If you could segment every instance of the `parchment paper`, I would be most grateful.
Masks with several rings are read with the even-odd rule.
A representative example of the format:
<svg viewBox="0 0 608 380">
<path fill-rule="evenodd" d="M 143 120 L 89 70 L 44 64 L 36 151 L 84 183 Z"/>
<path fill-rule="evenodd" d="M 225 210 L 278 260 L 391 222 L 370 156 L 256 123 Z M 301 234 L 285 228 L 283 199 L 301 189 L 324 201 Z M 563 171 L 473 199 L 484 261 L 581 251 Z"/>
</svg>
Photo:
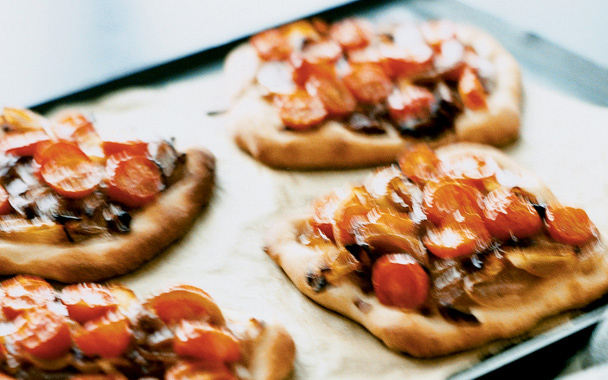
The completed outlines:
<svg viewBox="0 0 608 380">
<path fill-rule="evenodd" d="M 111 280 L 131 287 L 142 297 L 175 283 L 189 283 L 205 289 L 229 315 L 254 316 L 283 323 L 294 337 L 297 347 L 296 367 L 292 379 L 441 379 L 478 361 L 484 349 L 432 360 L 419 360 L 391 351 L 360 326 L 317 305 L 299 293 L 283 273 L 262 250 L 264 234 L 271 223 L 308 205 L 312 199 L 348 182 L 359 182 L 371 169 L 337 172 L 295 172 L 274 170 L 257 163 L 235 146 L 223 125 L 223 116 L 208 116 L 205 112 L 223 108 L 220 66 L 207 68 L 159 87 L 128 88 L 86 103 L 67 105 L 63 108 L 76 108 L 94 117 L 98 129 L 104 138 L 145 139 L 175 137 L 179 149 L 198 145 L 210 149 L 217 158 L 217 188 L 209 206 L 202 214 L 187 236 L 140 269 L 129 275 Z M 583 207 L 603 232 L 608 225 L 608 179 L 606 143 L 608 139 L 608 110 L 587 104 L 551 90 L 524 76 L 525 99 L 521 140 L 505 149 L 516 160 L 538 173 L 564 203 Z"/>
</svg>

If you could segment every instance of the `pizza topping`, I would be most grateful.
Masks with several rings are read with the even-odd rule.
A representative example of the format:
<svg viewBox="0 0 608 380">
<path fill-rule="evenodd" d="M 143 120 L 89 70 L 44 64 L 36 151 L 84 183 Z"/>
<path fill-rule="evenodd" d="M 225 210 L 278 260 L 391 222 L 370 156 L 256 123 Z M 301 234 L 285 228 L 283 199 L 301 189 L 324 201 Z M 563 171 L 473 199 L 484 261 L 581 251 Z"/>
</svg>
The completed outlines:
<svg viewBox="0 0 608 380">
<path fill-rule="evenodd" d="M 455 119 L 466 109 L 477 112 L 486 109 L 496 75 L 492 59 L 475 50 L 474 46 L 460 40 L 456 25 L 447 21 L 429 21 L 420 25 L 406 24 L 391 26 L 377 32 L 367 20 L 351 18 L 328 25 L 318 20 L 297 22 L 257 34 L 249 40 L 262 60 L 257 72 L 257 81 L 267 93 L 278 95 L 290 95 L 299 93 L 292 102 L 286 100 L 275 102 L 284 125 L 292 129 L 307 129 L 324 121 L 348 117 L 347 128 L 358 133 L 375 134 L 386 133 L 391 127 L 402 135 L 418 138 L 435 138 L 454 128 Z M 327 113 L 322 112 L 320 107 L 312 106 L 313 100 L 301 94 L 305 89 L 312 97 L 320 97 Z M 365 110 L 370 106 L 378 106 L 386 111 L 370 113 Z"/>
<path fill-rule="evenodd" d="M 218 328 L 205 323 L 182 320 L 175 331 L 174 351 L 179 355 L 205 360 L 224 362 L 232 362 L 240 360 L 239 344 L 236 338 L 231 334 Z"/>
<path fill-rule="evenodd" d="M 140 207 L 152 202 L 164 187 L 161 178 L 161 173 L 157 165 L 148 158 L 143 156 L 124 154 L 117 154 L 112 156 L 108 159 L 106 164 L 107 182 L 107 193 L 110 198 L 129 207 Z"/>
<path fill-rule="evenodd" d="M 183 320 L 208 319 L 213 323 L 217 325 L 223 324 L 224 319 L 219 308 L 207 293 L 195 287 L 182 285 L 171 288 L 149 299 L 148 305 L 164 323 L 171 325 Z"/>
<path fill-rule="evenodd" d="M 127 317 L 120 313 L 114 312 L 108 312 L 100 317 L 86 322 L 81 326 L 75 326 L 72 335 L 75 345 L 87 356 L 100 356 L 106 358 L 118 357 L 124 353 L 133 339 L 133 335 Z"/>
<path fill-rule="evenodd" d="M 583 210 L 553 204 L 545 206 L 542 198 L 512 184 L 516 174 L 500 166 L 491 158 L 468 153 L 441 159 L 425 143 L 408 147 L 398 159 L 399 165 L 378 170 L 360 186 L 355 187 L 341 195 L 334 193 L 316 202 L 313 215 L 304 227 L 299 242 L 322 252 L 319 267 L 308 272 L 307 281 L 316 292 L 320 292 L 348 277 L 366 293 L 372 289 L 381 304 L 401 308 L 411 308 L 442 315 L 450 320 L 469 323 L 480 323 L 470 311 L 474 305 L 496 305 L 514 302 L 523 290 L 535 285 L 541 279 L 574 267 L 598 239 L 598 231 Z"/>
<path fill-rule="evenodd" d="M 326 116 L 327 112 L 320 98 L 316 96 L 312 96 L 303 90 L 299 90 L 291 94 L 277 97 L 276 103 L 280 105 L 279 112 L 280 117 L 284 124 L 291 129 L 307 129 L 320 123 Z"/>
<path fill-rule="evenodd" d="M 65 150 L 61 150 L 46 160 L 41 166 L 40 173 L 45 182 L 54 190 L 59 194 L 67 198 L 72 198 L 76 199 L 85 197 L 93 192 L 99 184 L 102 178 L 102 173 L 98 166 L 92 162 L 90 158 L 80 150 L 71 151 Z"/>
<path fill-rule="evenodd" d="M 61 295 L 61 302 L 66 306 L 68 314 L 73 320 L 82 324 L 88 321 L 98 318 L 112 310 L 117 310 L 118 304 L 110 290 L 97 284 L 78 284 L 68 286 L 63 289 Z"/>
<path fill-rule="evenodd" d="M 18 326 L 21 326 L 17 332 L 12 337 L 19 348 L 23 350 L 28 354 L 41 359 L 55 359 L 67 354 L 71 346 L 71 340 L 68 325 L 64 317 L 44 308 L 40 308 L 26 312 L 18 317 L 13 323 Z"/>
</svg>

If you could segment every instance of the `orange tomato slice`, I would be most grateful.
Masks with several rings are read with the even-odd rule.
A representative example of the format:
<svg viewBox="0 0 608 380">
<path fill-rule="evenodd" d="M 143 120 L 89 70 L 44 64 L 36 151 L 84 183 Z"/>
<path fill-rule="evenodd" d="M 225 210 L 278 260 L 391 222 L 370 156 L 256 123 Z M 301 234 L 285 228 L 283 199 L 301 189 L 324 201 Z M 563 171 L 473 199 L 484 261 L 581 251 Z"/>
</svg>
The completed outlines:
<svg viewBox="0 0 608 380">
<path fill-rule="evenodd" d="M 468 214 L 461 220 L 451 217 L 441 226 L 429 229 L 423 239 L 423 243 L 431 253 L 440 258 L 447 259 L 466 256 L 476 252 L 482 251 L 488 247 L 491 242 L 491 236 L 484 226 L 480 216 L 474 214 Z"/>
<path fill-rule="evenodd" d="M 0 140 L 0 151 L 1 151 L 7 154 L 18 156 L 33 156 L 36 150 L 36 147 L 42 142 L 50 140 L 49 136 L 43 131 L 35 130 L 35 131 L 7 133 Z"/>
<path fill-rule="evenodd" d="M 310 94 L 318 96 L 323 104 L 329 115 L 339 117 L 347 115 L 351 113 L 355 110 L 357 103 L 355 98 L 340 78 L 333 76 L 314 75 L 305 83 L 305 88 Z"/>
<path fill-rule="evenodd" d="M 329 32 L 330 38 L 337 42 L 345 49 L 354 49 L 363 47 L 369 44 L 370 41 L 373 36 L 373 27 L 367 20 L 355 18 L 350 18 L 335 23 L 330 26 Z"/>
<path fill-rule="evenodd" d="M 292 47 L 287 36 L 277 29 L 270 29 L 254 35 L 250 40 L 251 45 L 254 47 L 260 57 L 264 60 L 282 60 L 287 59 L 292 51 Z"/>
<path fill-rule="evenodd" d="M 352 63 L 350 72 L 343 77 L 344 83 L 353 94 L 357 100 L 363 103 L 374 104 L 383 102 L 389 95 L 393 88 L 392 82 L 380 65 L 373 63 Z"/>
<path fill-rule="evenodd" d="M 320 98 L 316 96 L 312 96 L 305 91 L 300 89 L 291 94 L 275 96 L 276 102 L 279 107 L 279 115 L 284 125 L 290 128 L 300 130 L 307 129 L 318 124 L 325 119 L 328 113 L 323 104 Z"/>
<path fill-rule="evenodd" d="M 418 144 L 409 146 L 402 152 L 398 158 L 398 163 L 401 170 L 409 179 L 419 184 L 423 184 L 439 175 L 441 171 L 440 165 L 441 161 L 430 147 L 425 144 Z"/>
<path fill-rule="evenodd" d="M 129 326 L 129 322 L 126 316 L 116 312 L 111 312 L 101 317 L 87 322 L 82 326 L 75 326 L 72 331 L 72 338 L 74 342 L 83 353 L 88 356 L 100 356 L 106 358 L 118 357 L 124 353 L 130 344 L 133 338 L 132 332 Z"/>
<path fill-rule="evenodd" d="M 377 297 L 380 302 L 385 305 L 403 308 L 414 309 L 418 308 L 423 305 L 428 296 L 430 283 L 429 278 L 425 271 L 422 267 L 414 258 L 407 254 L 388 254 L 380 257 L 374 264 L 372 270 L 372 284 Z"/>
<path fill-rule="evenodd" d="M 239 342 L 233 335 L 228 332 L 203 322 L 182 320 L 175 330 L 174 350 L 177 355 L 212 361 L 229 362 L 237 361 L 241 358 Z"/>
<path fill-rule="evenodd" d="M 206 319 L 210 322 L 221 326 L 224 322 L 224 318 L 219 308 L 210 296 L 202 290 L 193 286 L 185 285 L 177 285 L 149 299 L 147 302 L 148 307 L 152 309 L 161 320 L 168 325 L 172 325 L 182 320 L 195 320 Z"/>
<path fill-rule="evenodd" d="M 472 110 L 481 110 L 487 108 L 487 96 L 478 75 L 471 68 L 467 67 L 464 70 L 458 82 L 458 91 L 465 107 L 466 107 Z"/>
<path fill-rule="evenodd" d="M 435 100 L 434 95 L 426 88 L 412 84 L 402 85 L 392 91 L 387 100 L 389 113 L 392 120 L 398 124 L 400 124 L 412 119 L 423 118 L 430 114 L 432 104 Z"/>
<path fill-rule="evenodd" d="M 36 308 L 44 307 L 55 299 L 55 293 L 51 285 L 41 278 L 27 275 L 20 275 L 4 281 L 0 284 L 2 291 L 2 297 L 1 304 L 3 313 L 8 319 L 12 320 L 26 311 Z"/>
<path fill-rule="evenodd" d="M 147 157 L 119 153 L 108 158 L 106 164 L 107 186 L 106 191 L 108 196 L 113 200 L 121 203 L 129 207 L 139 207 L 153 202 L 164 187 L 161 176 L 161 172 L 157 165 Z"/>
<path fill-rule="evenodd" d="M 43 308 L 28 311 L 19 316 L 15 322 L 16 325 L 21 325 L 21 327 L 14 335 L 15 342 L 20 348 L 29 354 L 37 358 L 46 359 L 55 359 L 67 354 L 71 347 L 71 339 L 68 325 L 64 317 Z"/>
<path fill-rule="evenodd" d="M 520 239 L 532 236 L 540 232 L 543 224 L 540 215 L 528 201 L 519 197 L 509 189 L 502 187 L 490 192 L 484 200 L 483 215 L 485 226 L 492 236 L 504 240 L 514 237 Z"/>
<path fill-rule="evenodd" d="M 425 186 L 423 190 L 423 209 L 429 220 L 436 224 L 440 224 L 447 217 L 458 211 L 462 215 L 471 214 L 482 215 L 481 203 L 483 199 L 482 193 L 475 188 L 462 183 L 450 181 L 429 181 Z"/>
<path fill-rule="evenodd" d="M 591 221 L 585 211 L 579 208 L 556 205 L 549 205 L 546 210 L 545 220 L 547 231 L 551 238 L 559 242 L 575 246 L 582 246 L 598 236 L 598 232 L 596 227 Z"/>
<path fill-rule="evenodd" d="M 104 154 L 108 157 L 118 153 L 127 153 L 131 155 L 140 155 L 145 156 L 148 152 L 148 143 L 140 141 L 114 142 L 116 141 L 103 141 L 103 148 Z"/>
<path fill-rule="evenodd" d="M 40 174 L 45 182 L 58 193 L 67 198 L 82 198 L 92 193 L 98 186 L 102 178 L 102 173 L 99 167 L 94 163 L 81 150 L 66 149 L 68 150 L 54 150 L 52 155 L 46 159 L 40 170 Z M 50 147 L 44 150 L 43 156 L 47 154 Z"/>
<path fill-rule="evenodd" d="M 105 286 L 97 284 L 78 284 L 65 287 L 61 293 L 61 301 L 66 307 L 70 318 L 82 324 L 88 321 L 102 316 L 109 312 L 117 309 L 118 304 L 111 291 Z"/>
</svg>

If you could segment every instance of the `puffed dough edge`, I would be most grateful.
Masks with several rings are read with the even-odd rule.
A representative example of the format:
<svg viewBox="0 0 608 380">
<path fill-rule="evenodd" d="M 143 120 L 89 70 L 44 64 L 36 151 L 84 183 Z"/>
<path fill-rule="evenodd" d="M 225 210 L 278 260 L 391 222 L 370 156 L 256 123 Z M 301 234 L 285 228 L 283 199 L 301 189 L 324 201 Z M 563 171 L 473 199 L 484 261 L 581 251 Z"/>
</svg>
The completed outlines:
<svg viewBox="0 0 608 380">
<path fill-rule="evenodd" d="M 394 161 L 403 148 L 420 140 L 409 137 L 401 137 L 394 129 L 383 135 L 368 135 L 351 131 L 338 121 L 330 120 L 311 130 L 303 132 L 285 130 L 275 106 L 264 98 L 259 86 L 255 84 L 255 75 L 261 62 L 252 46 L 244 44 L 237 47 L 227 56 L 224 67 L 224 88 L 232 104 L 226 117 L 226 124 L 238 146 L 261 162 L 275 168 L 292 169 L 340 169 L 387 164 Z M 496 72 L 496 84 L 487 99 L 488 109 L 475 111 L 468 109 L 456 118 L 454 131 L 447 133 L 430 144 L 435 147 L 458 141 L 467 141 L 501 146 L 514 140 L 519 136 L 521 93 L 521 74 L 517 62 L 494 38 L 482 31 L 469 26 L 458 25 L 458 34 L 463 41 L 471 44 L 492 61 Z"/>
<path fill-rule="evenodd" d="M 251 373 L 252 380 L 280 380 L 286 378 L 292 371 L 295 358 L 295 345 L 291 336 L 283 326 L 278 324 L 266 324 L 260 337 L 256 338 L 254 351 L 248 368 Z"/>
<path fill-rule="evenodd" d="M 498 339 L 515 337 L 528 331 L 544 319 L 565 311 L 582 307 L 599 298 L 608 291 L 608 260 L 605 248 L 599 244 L 597 250 L 581 267 L 545 280 L 507 306 L 490 308 L 479 306 L 471 311 L 481 323 L 477 325 L 452 323 L 439 316 L 425 316 L 415 311 L 398 309 L 382 305 L 374 294 L 366 294 L 354 283 L 347 281 L 327 287 L 324 291 L 317 293 L 307 284 L 306 273 L 318 263 L 320 252 L 298 243 L 297 234 L 310 216 L 305 213 L 291 219 L 278 223 L 268 232 L 266 240 L 266 252 L 284 271 L 300 291 L 318 303 L 361 324 L 392 349 L 405 352 L 416 357 L 434 357 L 474 348 Z M 522 183 L 527 190 L 542 194 L 546 200 L 553 200 L 551 192 L 531 173 L 519 168 L 513 161 L 496 149 L 469 144 L 457 144 L 437 150 L 438 155 L 443 158 L 464 153 L 486 154 L 494 158 L 504 167 L 515 170 L 526 177 Z M 360 301 L 367 303 L 369 307 L 359 308 Z"/>
<path fill-rule="evenodd" d="M 45 244 L 32 244 L 0 240 L 0 275 L 29 274 L 68 283 L 96 281 L 130 272 L 155 256 L 176 240 L 184 236 L 193 224 L 202 207 L 209 202 L 213 191 L 215 179 L 215 159 L 211 153 L 200 149 L 192 149 L 186 152 L 186 166 L 184 176 L 166 190 L 152 203 L 132 212 L 131 231 L 125 234 L 114 234 L 108 237 L 91 239 L 81 243 Z"/>
</svg>

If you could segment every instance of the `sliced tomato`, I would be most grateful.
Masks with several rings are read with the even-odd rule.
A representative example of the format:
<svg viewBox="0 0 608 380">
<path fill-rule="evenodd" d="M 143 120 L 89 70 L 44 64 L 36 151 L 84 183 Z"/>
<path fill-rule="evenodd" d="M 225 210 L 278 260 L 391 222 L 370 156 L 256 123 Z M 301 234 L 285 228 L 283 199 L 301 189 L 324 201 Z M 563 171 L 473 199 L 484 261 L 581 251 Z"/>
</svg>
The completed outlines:
<svg viewBox="0 0 608 380">
<path fill-rule="evenodd" d="M 135 141 L 118 142 L 114 141 L 103 141 L 103 150 L 104 154 L 108 157 L 115 154 L 120 153 L 127 153 L 131 155 L 140 155 L 145 156 L 148 152 L 148 143 L 137 140 Z"/>
<path fill-rule="evenodd" d="M 345 49 L 355 49 L 363 47 L 369 44 L 373 36 L 373 26 L 367 20 L 356 18 L 350 18 L 335 23 L 330 26 L 329 33 L 331 39 L 337 42 Z"/>
<path fill-rule="evenodd" d="M 422 44 L 417 44 L 408 49 L 392 44 L 384 44 L 380 45 L 379 52 L 383 66 L 388 75 L 392 77 L 406 77 L 408 78 L 415 77 L 433 68 L 433 51 L 428 45 Z"/>
<path fill-rule="evenodd" d="M 514 237 L 520 239 L 532 236 L 540 232 L 543 224 L 540 216 L 531 204 L 525 199 L 523 199 L 509 189 L 502 187 L 494 190 L 489 193 L 484 200 L 483 215 L 485 226 L 492 236 L 504 240 Z"/>
<path fill-rule="evenodd" d="M 400 124 L 413 119 L 426 117 L 430 114 L 432 105 L 435 101 L 434 95 L 426 88 L 409 83 L 407 84 L 402 83 L 399 87 L 394 89 L 387 99 L 389 114 L 391 118 L 395 123 Z"/>
<path fill-rule="evenodd" d="M 401 170 L 409 179 L 419 184 L 423 184 L 432 179 L 436 178 L 441 172 L 441 161 L 432 149 L 426 144 L 409 145 L 398 157 L 398 163 Z"/>
<path fill-rule="evenodd" d="M 293 79 L 295 83 L 301 86 L 314 74 L 335 76 L 335 63 L 342 55 L 342 50 L 339 44 L 329 40 L 324 40 L 307 44 L 301 52 L 295 52 L 290 55 L 290 62 L 293 69 Z"/>
<path fill-rule="evenodd" d="M 423 239 L 423 243 L 431 253 L 440 258 L 444 259 L 448 259 L 470 255 L 476 252 L 482 251 L 490 245 L 491 241 L 491 236 L 485 227 L 480 216 L 475 214 L 471 214 L 461 215 L 458 213 L 447 218 L 441 226 L 429 229 Z"/>
<path fill-rule="evenodd" d="M 313 215 L 311 219 L 311 225 L 319 230 L 328 238 L 333 241 L 334 239 L 332 222 L 336 211 L 339 205 L 340 199 L 334 192 L 328 195 L 318 199 L 313 204 Z"/>
<path fill-rule="evenodd" d="M 28 311 L 19 316 L 23 321 L 18 320 L 14 323 L 22 327 L 14 334 L 14 338 L 16 345 L 29 354 L 37 358 L 44 359 L 55 359 L 67 354 L 71 347 L 71 341 L 69 328 L 66 319 L 62 316 L 43 308 Z"/>
<path fill-rule="evenodd" d="M 89 122 L 77 128 L 72 135 L 73 139 L 88 157 L 98 160 L 103 160 L 105 157 L 103 147 L 103 142 L 97 131 L 95 129 L 92 123 Z"/>
<path fill-rule="evenodd" d="M 223 316 L 218 306 L 208 294 L 202 290 L 193 286 L 185 285 L 177 285 L 159 294 L 154 296 L 147 301 L 148 307 L 165 323 L 169 325 L 175 324 L 182 320 L 197 320 L 204 319 L 217 325 L 221 325 L 225 322 Z"/>
<path fill-rule="evenodd" d="M 283 60 L 288 58 L 292 51 L 292 47 L 288 37 L 278 29 L 270 29 L 257 34 L 252 37 L 250 41 L 260 57 L 264 60 Z"/>
<path fill-rule="evenodd" d="M 111 199 L 130 207 L 140 207 L 154 201 L 164 187 L 160 170 L 156 164 L 148 158 L 143 156 L 134 156 L 129 154 L 119 153 L 109 157 L 106 164 L 107 187 L 106 192 Z"/>
<path fill-rule="evenodd" d="M 348 197 L 341 201 L 334 214 L 333 221 L 333 234 L 335 241 L 338 245 L 345 246 L 351 245 L 355 243 L 354 232 L 358 224 L 367 222 L 367 214 L 372 210 L 374 206 L 368 193 L 362 188 L 355 188 Z"/>
<path fill-rule="evenodd" d="M 7 318 L 11 320 L 22 314 L 24 312 L 36 308 L 44 307 L 55 299 L 55 292 L 51 285 L 41 278 L 27 275 L 18 275 L 1 283 L 2 292 L 3 296 L 1 300 L 2 311 Z"/>
<path fill-rule="evenodd" d="M 133 335 L 129 326 L 129 322 L 127 317 L 117 312 L 110 312 L 101 317 L 87 322 L 82 326 L 78 325 L 73 327 L 72 332 L 72 338 L 74 342 L 83 353 L 87 356 L 100 356 L 106 358 L 118 357 L 124 353 L 133 339 Z"/>
<path fill-rule="evenodd" d="M 450 21 L 446 20 L 432 20 L 421 24 L 421 30 L 422 34 L 426 42 L 434 48 L 438 48 L 443 42 L 451 40 L 456 38 L 456 27 L 454 23 Z"/>
<path fill-rule="evenodd" d="M 231 333 L 222 329 L 212 326 L 207 323 L 198 321 L 190 321 L 182 320 L 177 327 L 175 331 L 174 350 L 177 355 L 212 361 L 229 362 L 238 361 L 241 356 L 239 342 Z"/>
<path fill-rule="evenodd" d="M 36 150 L 36 148 L 40 143 L 51 140 L 49 137 L 44 131 L 38 130 L 33 131 L 8 133 L 4 134 L 0 140 L 0 151 L 9 154 L 17 156 L 33 156 Z"/>
<path fill-rule="evenodd" d="M 118 306 L 118 302 L 114 297 L 110 289 L 105 286 L 97 284 L 86 284 L 81 284 L 71 285 L 64 288 L 61 293 L 61 301 L 66 307 L 70 318 L 82 324 L 90 320 L 101 317 L 110 311 L 116 310 Z"/>
<path fill-rule="evenodd" d="M 596 227 L 589 218 L 586 212 L 582 209 L 558 205 L 551 205 L 546 208 L 546 213 L 545 220 L 547 232 L 551 238 L 559 242 L 575 246 L 581 246 L 598 237 L 598 231 Z"/>
<path fill-rule="evenodd" d="M 416 309 L 424 304 L 428 296 L 430 283 L 429 278 L 422 266 L 411 256 L 407 254 L 388 254 L 380 257 L 374 264 L 372 270 L 372 284 L 376 295 L 381 303 L 385 305 L 403 308 Z"/>
<path fill-rule="evenodd" d="M 48 140 L 50 141 L 44 141 L 37 145 L 34 155 L 34 159 L 39 166 L 42 166 L 45 162 L 54 157 L 59 156 L 65 154 L 70 156 L 75 155 L 82 156 L 84 153 L 74 142 L 62 141 L 57 142 Z"/>
<path fill-rule="evenodd" d="M 351 65 L 351 70 L 343 78 L 344 82 L 348 88 L 353 94 L 357 100 L 364 103 L 375 104 L 383 102 L 389 95 L 393 88 L 393 84 L 391 80 L 386 74 L 379 64 L 371 63 L 357 63 Z"/>
<path fill-rule="evenodd" d="M 102 173 L 97 164 L 93 163 L 89 157 L 81 151 L 69 148 L 65 150 L 61 150 L 53 149 L 52 154 L 46 154 L 52 146 L 44 150 L 40 159 L 45 160 L 40 169 L 40 174 L 46 183 L 58 193 L 64 197 L 77 199 L 82 198 L 92 193 L 98 186 L 102 178 Z"/>
<path fill-rule="evenodd" d="M 196 361 L 180 361 L 167 370 L 165 376 L 165 380 L 237 380 L 237 378 L 224 363 L 220 362 Z"/>
<path fill-rule="evenodd" d="M 298 130 L 308 129 L 322 122 L 328 114 L 321 100 L 318 96 L 312 96 L 305 91 L 300 89 L 291 94 L 276 96 L 276 102 L 279 107 L 279 115 L 284 125 L 287 127 Z"/>
<path fill-rule="evenodd" d="M 339 117 L 347 115 L 353 112 L 357 106 L 357 101 L 341 79 L 336 76 L 313 75 L 306 83 L 305 87 L 310 94 L 318 96 L 325 107 L 329 115 Z"/>
<path fill-rule="evenodd" d="M 443 163 L 444 171 L 446 176 L 460 182 L 463 182 L 480 190 L 490 190 L 497 184 L 496 176 L 501 170 L 498 164 L 492 159 L 474 155 L 462 155 Z"/>
<path fill-rule="evenodd" d="M 465 68 L 458 83 L 458 91 L 465 107 L 474 110 L 487 109 L 487 96 L 479 78 L 475 72 L 475 71 L 470 68 Z"/>
<path fill-rule="evenodd" d="M 481 215 L 482 211 L 481 205 L 483 200 L 483 194 L 475 188 L 459 182 L 449 181 L 428 181 L 423 190 L 423 209 L 429 220 L 436 224 L 441 224 L 444 219 L 458 211 L 463 216 L 469 214 Z"/>
<path fill-rule="evenodd" d="M 12 207 L 9 201 L 9 195 L 5 188 L 4 187 L 0 185 L 0 215 L 4 215 L 8 214 L 12 212 Z"/>
</svg>

